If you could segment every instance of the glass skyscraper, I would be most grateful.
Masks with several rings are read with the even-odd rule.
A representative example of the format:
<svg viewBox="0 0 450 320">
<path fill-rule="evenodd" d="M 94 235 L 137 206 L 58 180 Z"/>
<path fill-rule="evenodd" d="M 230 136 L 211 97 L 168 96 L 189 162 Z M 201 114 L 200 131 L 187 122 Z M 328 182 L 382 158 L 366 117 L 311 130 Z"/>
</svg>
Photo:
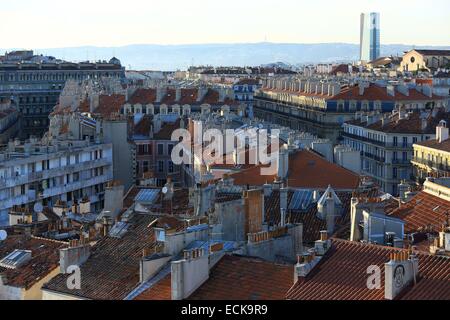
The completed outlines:
<svg viewBox="0 0 450 320">
<path fill-rule="evenodd" d="M 368 62 L 376 59 L 380 57 L 380 13 L 361 13 L 360 38 L 360 60 Z"/>
</svg>

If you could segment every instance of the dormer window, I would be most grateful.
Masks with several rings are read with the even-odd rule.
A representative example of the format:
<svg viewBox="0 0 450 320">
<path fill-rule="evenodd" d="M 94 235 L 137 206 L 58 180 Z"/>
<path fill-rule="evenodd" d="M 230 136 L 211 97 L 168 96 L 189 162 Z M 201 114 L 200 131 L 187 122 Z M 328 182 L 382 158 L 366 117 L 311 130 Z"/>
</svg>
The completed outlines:
<svg viewBox="0 0 450 320">
<path fill-rule="evenodd" d="M 154 229 L 155 231 L 155 236 L 157 241 L 160 242 L 165 242 L 165 229 L 160 228 L 156 228 Z"/>
</svg>

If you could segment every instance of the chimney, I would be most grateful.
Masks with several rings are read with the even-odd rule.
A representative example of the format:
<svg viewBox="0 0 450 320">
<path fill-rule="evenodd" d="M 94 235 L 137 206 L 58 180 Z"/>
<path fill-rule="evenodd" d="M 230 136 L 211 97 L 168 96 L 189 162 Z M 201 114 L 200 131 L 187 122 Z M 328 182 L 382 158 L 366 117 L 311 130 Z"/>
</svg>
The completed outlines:
<svg viewBox="0 0 450 320">
<path fill-rule="evenodd" d="M 171 294 L 172 300 L 182 300 L 187 298 L 205 282 L 209 277 L 209 263 L 208 254 L 205 254 L 204 249 L 196 249 L 189 251 L 184 251 L 184 260 L 175 261 L 171 263 Z"/>
<path fill-rule="evenodd" d="M 447 124 L 446 121 L 442 120 L 441 120 L 436 128 L 436 140 L 440 143 L 449 139 L 449 128 L 447 128 Z"/>
<path fill-rule="evenodd" d="M 105 192 L 104 211 L 108 211 L 112 214 L 112 218 L 115 219 L 116 217 L 123 208 L 124 186 L 117 181 L 113 181 L 106 187 Z"/>
<path fill-rule="evenodd" d="M 140 262 L 140 283 L 143 283 L 152 278 L 171 260 L 171 256 L 168 254 L 162 254 L 154 253 L 154 255 L 149 255 L 152 250 L 148 249 L 143 249 L 143 256 Z"/>
<path fill-rule="evenodd" d="M 318 202 L 320 198 L 320 194 L 318 190 L 314 190 L 313 193 L 313 201 L 317 203 Z"/>
<path fill-rule="evenodd" d="M 178 102 L 181 100 L 181 88 L 177 87 L 176 90 L 176 96 L 175 101 Z"/>
<path fill-rule="evenodd" d="M 443 249 L 444 251 L 449 252 L 450 252 L 450 227 L 444 227 L 442 231 L 439 234 L 439 247 Z"/>
<path fill-rule="evenodd" d="M 282 179 L 283 179 L 287 178 L 288 174 L 289 166 L 289 153 L 284 146 L 281 146 L 279 151 L 278 168 L 278 176 Z"/>
<path fill-rule="evenodd" d="M 221 88 L 217 91 L 219 91 L 219 102 L 222 103 L 223 103 L 226 97 L 226 90 L 223 88 Z"/>
<path fill-rule="evenodd" d="M 365 87 L 364 83 L 360 82 L 358 86 L 359 88 L 359 95 L 362 96 L 364 95 Z"/>
<path fill-rule="evenodd" d="M 421 118 L 421 129 L 422 131 L 426 130 L 427 126 L 428 126 L 428 122 L 426 118 Z"/>
<path fill-rule="evenodd" d="M 422 89 L 422 93 L 428 97 L 432 98 L 431 97 L 433 96 L 432 92 L 432 88 L 428 85 L 424 85 Z"/>
<path fill-rule="evenodd" d="M 306 252 L 301 255 L 297 256 L 298 260 L 295 266 L 294 271 L 294 284 L 298 282 L 299 279 L 304 278 L 308 275 L 311 270 L 316 266 L 325 254 L 331 247 L 331 240 L 328 239 L 327 231 L 320 231 L 320 240 L 315 241 L 315 246 Z"/>
<path fill-rule="evenodd" d="M 397 87 L 397 91 L 406 96 L 409 96 L 409 88 L 405 85 L 398 85 Z"/>
<path fill-rule="evenodd" d="M 280 210 L 280 227 L 285 227 L 286 225 L 286 209 L 282 208 Z"/>
<path fill-rule="evenodd" d="M 409 186 L 406 182 L 405 180 L 402 180 L 400 184 L 399 183 L 398 188 L 400 199 L 402 202 L 406 202 L 407 200 L 406 194 L 409 190 Z"/>
<path fill-rule="evenodd" d="M 361 240 L 362 236 L 359 229 L 359 224 L 362 219 L 362 210 L 358 208 L 359 201 L 357 197 L 352 197 L 351 200 L 351 209 L 350 213 L 351 225 L 350 237 L 350 241 L 357 241 Z"/>
<path fill-rule="evenodd" d="M 385 299 L 392 300 L 396 297 L 407 287 L 412 283 L 416 284 L 419 268 L 419 261 L 416 255 L 403 251 L 398 251 L 391 253 L 389 262 L 385 264 Z"/>
<path fill-rule="evenodd" d="M 406 117 L 406 112 L 404 108 L 405 107 L 400 107 L 398 113 L 399 120 L 405 119 Z"/>
<path fill-rule="evenodd" d="M 335 225 L 336 208 L 336 204 L 333 196 L 331 192 L 329 192 L 327 196 L 326 205 L 326 214 L 327 230 L 329 235 L 332 235 L 334 231 Z"/>
<path fill-rule="evenodd" d="M 272 193 L 272 185 L 267 183 L 263 185 L 264 196 L 267 197 L 269 197 Z"/>
<path fill-rule="evenodd" d="M 387 93 L 388 95 L 394 97 L 395 97 L 395 87 L 391 85 L 389 85 L 386 87 Z"/>
<path fill-rule="evenodd" d="M 328 239 L 328 231 L 326 230 L 322 230 L 324 231 L 320 231 L 320 239 L 316 241 L 315 240 L 315 244 L 314 248 L 316 253 L 316 255 L 321 256 L 325 255 L 325 254 L 331 246 L 331 240 Z"/>
<path fill-rule="evenodd" d="M 60 272 L 64 274 L 67 273 L 68 268 L 73 265 L 81 266 L 89 257 L 90 253 L 90 244 L 86 241 L 84 237 L 79 240 L 71 240 L 69 248 L 60 249 Z"/>
<path fill-rule="evenodd" d="M 86 214 L 91 213 L 91 204 L 89 198 L 85 197 L 80 203 L 79 208 L 79 213 L 82 214 Z"/>
<path fill-rule="evenodd" d="M 156 90 L 156 102 L 159 103 L 161 102 L 164 97 L 166 93 L 166 88 L 158 87 Z"/>
<path fill-rule="evenodd" d="M 264 199 L 263 194 L 260 189 L 244 191 L 244 204 L 246 225 L 245 226 L 245 233 L 256 233 L 262 231 L 262 227 L 264 220 Z"/>
<path fill-rule="evenodd" d="M 280 210 L 287 210 L 288 204 L 288 189 L 286 188 L 281 188 L 279 192 L 280 200 Z"/>
</svg>

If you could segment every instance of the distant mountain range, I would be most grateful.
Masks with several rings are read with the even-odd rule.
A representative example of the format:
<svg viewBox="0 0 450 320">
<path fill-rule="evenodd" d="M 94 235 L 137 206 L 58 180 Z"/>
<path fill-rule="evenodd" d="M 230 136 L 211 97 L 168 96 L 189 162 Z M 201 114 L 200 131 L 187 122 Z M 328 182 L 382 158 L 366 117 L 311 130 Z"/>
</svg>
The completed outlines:
<svg viewBox="0 0 450 320">
<path fill-rule="evenodd" d="M 71 61 L 96 60 L 108 60 L 113 56 L 119 58 L 126 67 L 135 70 L 156 70 L 173 71 L 179 69 L 186 69 L 191 65 L 236 66 L 253 66 L 271 63 L 278 61 L 294 65 L 309 63 L 344 61 L 354 61 L 359 59 L 359 45 L 346 43 L 300 44 L 274 43 L 261 43 L 227 44 L 160 45 L 131 45 L 120 47 L 80 47 L 43 49 L 35 50 L 36 53 L 53 56 Z M 393 44 L 382 46 L 381 52 L 382 56 L 393 55 L 399 55 L 415 47 L 411 45 Z M 450 46 L 444 47 L 416 46 L 416 48 L 450 49 Z M 0 53 L 6 50 L 0 48 Z"/>
</svg>

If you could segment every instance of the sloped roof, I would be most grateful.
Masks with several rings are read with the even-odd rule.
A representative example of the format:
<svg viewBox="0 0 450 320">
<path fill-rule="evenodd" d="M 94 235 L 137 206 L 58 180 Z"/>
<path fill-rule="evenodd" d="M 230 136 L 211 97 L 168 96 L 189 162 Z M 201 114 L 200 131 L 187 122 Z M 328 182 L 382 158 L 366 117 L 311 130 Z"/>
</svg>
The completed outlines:
<svg viewBox="0 0 450 320">
<path fill-rule="evenodd" d="M 277 264 L 256 258 L 225 255 L 217 265 L 211 270 L 209 279 L 197 290 L 188 298 L 192 300 L 280 300 L 284 298 L 286 292 L 293 285 L 293 266 Z"/>
<path fill-rule="evenodd" d="M 328 161 L 314 152 L 307 150 L 299 150 L 289 156 L 288 186 L 294 188 L 318 189 L 325 190 L 331 185 L 335 190 L 352 190 L 357 188 L 359 184 L 359 176 L 352 172 Z M 230 175 L 236 185 L 242 185 L 261 186 L 268 182 L 271 183 L 276 179 L 276 175 L 261 175 L 261 169 L 263 166 L 258 165 Z"/>
<path fill-rule="evenodd" d="M 156 89 L 150 88 L 146 89 L 142 88 L 138 88 L 132 95 L 128 102 L 131 104 L 140 104 L 145 105 L 154 103 L 156 100 Z"/>
<path fill-rule="evenodd" d="M 450 202 L 433 195 L 427 193 L 423 191 L 421 191 L 407 203 L 401 205 L 401 207 L 389 213 L 390 217 L 391 216 L 405 220 L 405 232 L 409 233 L 427 229 L 428 228 L 436 232 L 440 231 L 443 224 L 448 220 L 447 216 L 447 212 L 450 212 Z"/>
<path fill-rule="evenodd" d="M 120 238 L 116 238 L 109 236 L 102 238 L 91 250 L 91 254 L 87 261 L 80 267 L 81 275 L 81 290 L 72 290 L 68 289 L 66 283 L 68 275 L 60 274 L 43 286 L 44 289 L 78 297 L 97 300 L 123 300 L 139 283 L 139 262 L 142 257 L 143 249 L 153 249 L 156 243 L 153 230 L 154 229 L 146 227 L 156 218 L 150 215 L 145 215 L 135 214 L 131 220 L 126 233 Z"/>
<path fill-rule="evenodd" d="M 384 263 L 388 262 L 391 253 L 405 250 L 388 247 L 336 239 L 332 239 L 332 246 L 316 267 L 304 279 L 300 279 L 289 291 L 286 295 L 287 299 L 296 300 L 384 300 Z M 405 289 L 398 298 L 406 300 L 412 299 L 446 300 L 450 300 L 450 259 L 446 257 L 441 257 L 422 254 L 418 254 L 419 262 L 419 277 L 416 285 Z M 376 265 L 383 271 L 381 275 L 381 288 L 376 290 L 369 290 L 367 286 L 367 268 L 372 265 Z"/>
<path fill-rule="evenodd" d="M 115 94 L 111 95 L 100 95 L 99 98 L 99 103 L 98 107 L 94 110 L 94 113 L 98 113 L 105 117 L 109 116 L 113 113 L 120 113 L 121 108 L 122 108 L 125 103 L 125 96 L 123 95 L 118 94 Z"/>
<path fill-rule="evenodd" d="M 32 250 L 32 258 L 28 262 L 16 269 L 7 269 L 0 266 L 0 274 L 6 276 L 6 285 L 28 289 L 30 288 L 47 275 L 54 270 L 59 267 L 59 249 L 67 247 L 67 244 L 57 241 L 34 238 L 24 235 L 11 235 L 4 241 L 0 241 L 0 260 L 12 252 L 16 249 L 23 250 Z"/>
<path fill-rule="evenodd" d="M 304 210 L 289 210 L 287 214 L 287 221 L 290 223 L 303 223 L 303 238 L 304 244 L 310 244 L 320 238 L 320 231 L 327 229 L 327 224 L 325 219 L 318 218 L 317 202 L 313 204 Z M 350 205 L 352 196 L 352 192 L 338 192 L 337 195 L 342 201 L 342 216 L 337 217 L 335 222 L 336 228 L 336 233 L 343 234 L 350 230 Z M 279 190 L 273 190 L 270 196 L 265 198 L 265 214 L 267 222 L 272 225 L 279 225 L 280 221 L 280 211 Z M 293 198 L 293 191 L 288 191 L 288 208 Z"/>
</svg>

